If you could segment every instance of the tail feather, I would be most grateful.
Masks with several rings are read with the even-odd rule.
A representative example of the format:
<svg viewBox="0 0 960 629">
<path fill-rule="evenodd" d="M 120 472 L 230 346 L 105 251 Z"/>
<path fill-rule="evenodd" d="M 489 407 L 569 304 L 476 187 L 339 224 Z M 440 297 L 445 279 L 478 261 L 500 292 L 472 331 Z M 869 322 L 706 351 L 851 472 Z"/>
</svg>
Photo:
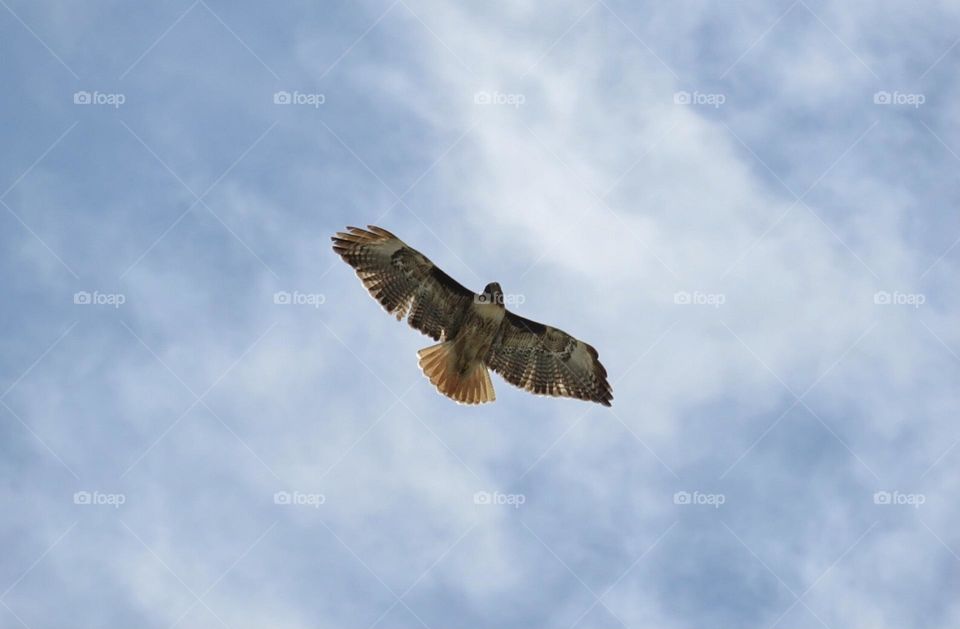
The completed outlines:
<svg viewBox="0 0 960 629">
<path fill-rule="evenodd" d="M 478 361 L 468 367 L 465 373 L 460 374 L 456 368 L 456 359 L 454 343 L 448 341 L 425 348 L 418 352 L 420 366 L 423 372 L 439 392 L 457 402 L 465 404 L 479 404 L 494 401 L 495 394 L 488 370 L 482 362 Z"/>
</svg>

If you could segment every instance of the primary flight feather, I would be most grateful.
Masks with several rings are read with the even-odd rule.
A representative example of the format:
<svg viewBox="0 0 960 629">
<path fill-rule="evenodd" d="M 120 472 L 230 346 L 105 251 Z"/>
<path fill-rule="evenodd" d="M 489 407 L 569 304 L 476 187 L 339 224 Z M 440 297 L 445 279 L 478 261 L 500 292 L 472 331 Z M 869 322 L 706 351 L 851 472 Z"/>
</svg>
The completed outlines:
<svg viewBox="0 0 960 629">
<path fill-rule="evenodd" d="M 439 392 L 459 403 L 478 404 L 494 401 L 495 395 L 488 368 L 497 372 L 509 383 L 536 394 L 576 398 L 610 406 L 613 398 L 606 372 L 593 347 L 560 330 L 516 315 L 505 308 L 502 291 L 498 283 L 489 283 L 480 294 L 475 294 L 445 273 L 422 254 L 382 228 L 370 225 L 366 230 L 352 226 L 332 237 L 334 250 L 352 267 L 372 296 L 399 321 L 406 317 L 411 326 L 440 342 L 418 352 L 420 368 Z"/>
</svg>

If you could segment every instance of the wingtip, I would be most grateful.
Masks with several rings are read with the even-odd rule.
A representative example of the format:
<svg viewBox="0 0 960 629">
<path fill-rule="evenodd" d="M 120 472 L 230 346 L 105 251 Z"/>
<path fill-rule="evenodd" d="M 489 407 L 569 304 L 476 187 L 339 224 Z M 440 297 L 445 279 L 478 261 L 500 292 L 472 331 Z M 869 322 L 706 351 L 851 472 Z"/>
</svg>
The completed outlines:
<svg viewBox="0 0 960 629">
<path fill-rule="evenodd" d="M 334 241 L 339 240 L 349 243 L 360 243 L 382 241 L 386 239 L 395 239 L 399 240 L 394 234 L 382 228 L 372 225 L 368 225 L 366 229 L 348 224 L 346 231 L 338 232 L 331 237 Z"/>
<path fill-rule="evenodd" d="M 374 225 L 367 225 L 367 229 L 371 232 L 380 236 L 388 238 L 397 238 L 394 234 L 387 230 L 378 226 Z"/>
<path fill-rule="evenodd" d="M 606 380 L 604 379 L 600 390 L 598 391 L 599 395 L 594 401 L 606 407 L 611 407 L 612 405 L 613 395 L 612 388 Z"/>
</svg>

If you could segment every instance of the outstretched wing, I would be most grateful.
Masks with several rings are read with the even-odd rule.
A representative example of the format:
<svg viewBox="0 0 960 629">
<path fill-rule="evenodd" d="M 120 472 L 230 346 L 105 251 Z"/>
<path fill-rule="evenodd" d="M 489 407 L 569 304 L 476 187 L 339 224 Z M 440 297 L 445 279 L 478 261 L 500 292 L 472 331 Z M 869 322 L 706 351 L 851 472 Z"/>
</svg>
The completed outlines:
<svg viewBox="0 0 960 629">
<path fill-rule="evenodd" d="M 510 383 L 528 391 L 538 394 L 569 397 L 596 402 L 606 406 L 611 406 L 612 390 L 606 378 L 607 374 L 593 347 L 558 329 L 529 320 L 507 311 L 498 336 L 492 345 L 486 363 Z"/>
<path fill-rule="evenodd" d="M 407 316 L 410 325 L 436 340 L 446 340 L 455 331 L 474 296 L 472 292 L 461 285 L 437 267 L 426 257 L 383 228 L 369 225 L 367 230 L 349 226 L 346 232 L 339 232 L 333 238 L 333 250 L 355 269 L 358 276 L 373 297 L 390 313 L 400 320 Z"/>
</svg>

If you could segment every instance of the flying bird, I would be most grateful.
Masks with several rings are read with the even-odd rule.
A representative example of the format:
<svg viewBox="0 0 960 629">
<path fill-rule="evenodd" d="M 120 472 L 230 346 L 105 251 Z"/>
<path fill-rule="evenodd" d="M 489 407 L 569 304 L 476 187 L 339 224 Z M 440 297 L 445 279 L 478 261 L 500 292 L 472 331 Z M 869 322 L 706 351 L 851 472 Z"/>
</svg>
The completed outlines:
<svg viewBox="0 0 960 629">
<path fill-rule="evenodd" d="M 391 314 L 439 342 L 418 352 L 420 369 L 440 393 L 459 403 L 480 404 L 494 401 L 495 395 L 488 369 L 498 372 L 507 382 L 535 394 L 575 398 L 610 406 L 613 398 L 606 371 L 593 347 L 556 328 L 526 319 L 506 309 L 501 286 L 495 282 L 487 284 L 482 293 L 474 293 L 449 276 L 422 254 L 385 229 L 369 225 L 367 229 L 350 227 L 332 237 L 334 251 L 353 268 L 371 295 Z"/>
</svg>

